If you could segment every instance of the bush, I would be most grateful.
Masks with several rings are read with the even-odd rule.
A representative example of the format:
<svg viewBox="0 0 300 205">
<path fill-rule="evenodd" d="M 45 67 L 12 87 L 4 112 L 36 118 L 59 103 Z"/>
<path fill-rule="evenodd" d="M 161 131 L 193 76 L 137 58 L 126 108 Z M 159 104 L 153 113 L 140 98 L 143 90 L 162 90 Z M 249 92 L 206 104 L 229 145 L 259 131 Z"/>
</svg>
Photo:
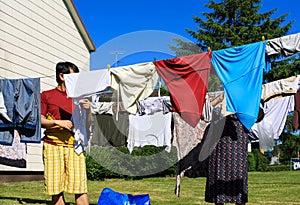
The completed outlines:
<svg viewBox="0 0 300 205">
<path fill-rule="evenodd" d="M 171 153 L 166 152 L 163 147 L 146 146 L 141 148 L 139 147 L 134 149 L 132 153 L 129 152 L 127 147 L 92 147 L 86 158 L 87 173 L 88 179 L 93 180 L 102 180 L 105 178 L 116 178 L 135 179 L 139 179 L 142 177 L 156 176 L 160 177 L 171 176 L 176 176 L 176 167 L 177 157 L 176 148 L 172 147 Z"/>
<path fill-rule="evenodd" d="M 274 172 L 275 171 L 290 171 L 291 167 L 290 169 L 290 165 L 275 165 L 271 166 L 272 165 L 266 167 L 266 171 Z"/>
<path fill-rule="evenodd" d="M 256 171 L 265 171 L 267 170 L 267 166 L 269 161 L 268 158 L 263 155 L 258 149 L 254 149 L 253 151 L 254 157 L 255 155 L 256 167 Z"/>
<path fill-rule="evenodd" d="M 92 147 L 90 152 L 86 154 L 86 160 L 87 176 L 89 180 L 103 180 L 106 178 L 140 179 L 147 177 L 165 177 L 170 176 L 172 177 L 176 175 L 177 166 L 176 162 L 177 156 L 177 150 L 173 146 L 171 153 L 166 153 L 163 147 L 146 146 L 141 148 L 139 147 L 134 149 L 132 153 L 129 152 L 127 147 L 120 147 L 116 148 L 108 147 Z M 269 161 L 256 147 L 252 152 L 248 153 L 248 171 L 290 171 L 290 165 L 280 165 L 272 166 L 268 165 Z M 168 168 L 158 171 L 160 172 L 151 172 L 151 170 L 155 170 L 158 166 L 165 166 Z M 146 173 L 136 177 L 133 172 L 139 169 L 139 173 Z M 120 158 L 120 154 L 124 154 L 123 158 Z M 146 161 L 143 156 L 148 156 Z M 117 172 L 113 172 L 112 170 L 118 170 Z M 152 173 L 154 174 L 147 175 L 147 173 Z M 159 156 L 159 160 L 155 157 Z"/>
<path fill-rule="evenodd" d="M 104 180 L 105 176 L 105 172 L 103 167 L 93 159 L 90 155 L 86 155 L 86 164 L 87 178 L 90 180 Z"/>
<path fill-rule="evenodd" d="M 255 157 L 253 152 L 249 152 L 248 155 L 248 171 L 256 171 L 256 164 Z"/>
</svg>

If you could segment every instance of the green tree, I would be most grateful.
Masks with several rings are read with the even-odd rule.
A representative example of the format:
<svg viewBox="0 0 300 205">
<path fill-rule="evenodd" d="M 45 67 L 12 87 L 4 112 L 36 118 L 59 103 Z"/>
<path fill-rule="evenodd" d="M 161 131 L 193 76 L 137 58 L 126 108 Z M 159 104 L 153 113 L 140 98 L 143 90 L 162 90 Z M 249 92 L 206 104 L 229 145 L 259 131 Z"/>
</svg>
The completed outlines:
<svg viewBox="0 0 300 205">
<path fill-rule="evenodd" d="M 279 149 L 283 151 L 282 152 L 280 155 L 280 161 L 285 164 L 287 164 L 289 163 L 291 158 L 294 158 L 298 156 L 298 152 L 300 151 L 300 138 L 299 134 L 283 133 L 281 137 L 282 141 L 282 143 L 283 144 L 279 145 Z"/>
<path fill-rule="evenodd" d="M 171 49 L 175 51 L 177 57 L 190 55 L 200 53 L 204 52 L 203 51 L 198 45 L 191 42 L 186 42 L 178 38 L 176 38 L 172 39 L 176 42 L 177 42 L 177 44 L 176 46 L 172 45 L 169 45 Z"/>
<path fill-rule="evenodd" d="M 264 13 L 259 13 L 261 6 L 261 0 L 220 0 L 218 1 L 210 0 L 205 6 L 212 10 L 212 12 L 200 12 L 204 18 L 193 16 L 194 21 L 199 25 L 196 32 L 187 28 L 186 31 L 194 38 L 195 38 L 200 49 L 205 50 L 209 47 L 214 50 L 224 49 L 230 47 L 243 45 L 256 42 L 262 40 L 262 35 L 266 39 L 270 39 L 280 37 L 287 34 L 294 22 L 289 22 L 285 25 L 281 26 L 285 21 L 285 19 L 288 14 L 284 14 L 276 18 L 272 19 L 271 17 L 278 9 L 276 8 Z"/>
<path fill-rule="evenodd" d="M 264 80 L 268 82 L 285 78 L 289 77 L 293 75 L 299 75 L 300 73 L 300 54 L 296 54 L 288 58 L 284 58 L 276 56 L 275 56 L 271 62 L 272 66 L 272 68 L 269 72 L 265 73 L 264 74 Z"/>
<path fill-rule="evenodd" d="M 178 56 L 197 53 L 204 51 L 213 50 L 218 50 L 257 42 L 262 40 L 262 36 L 267 40 L 287 35 L 294 21 L 287 22 L 285 25 L 283 25 L 288 14 L 283 14 L 276 18 L 272 18 L 278 9 L 276 8 L 269 11 L 260 13 L 263 0 L 209 0 L 208 4 L 204 4 L 211 12 L 200 12 L 201 16 L 194 15 L 193 19 L 198 26 L 195 31 L 187 28 L 186 30 L 188 34 L 196 40 L 196 44 L 193 45 L 175 38 L 176 46 L 171 46 L 171 49 L 175 50 Z M 280 62 L 277 60 L 283 58 L 280 56 L 273 56 L 271 60 L 272 66 L 274 70 L 264 76 L 265 80 L 270 81 L 289 76 L 295 72 L 289 68 L 293 67 L 295 69 L 299 64 L 299 57 L 291 58 L 287 60 L 289 64 L 285 62 Z M 220 82 L 216 75 L 216 73 L 212 70 L 209 81 L 209 91 L 219 90 L 220 86 Z"/>
</svg>

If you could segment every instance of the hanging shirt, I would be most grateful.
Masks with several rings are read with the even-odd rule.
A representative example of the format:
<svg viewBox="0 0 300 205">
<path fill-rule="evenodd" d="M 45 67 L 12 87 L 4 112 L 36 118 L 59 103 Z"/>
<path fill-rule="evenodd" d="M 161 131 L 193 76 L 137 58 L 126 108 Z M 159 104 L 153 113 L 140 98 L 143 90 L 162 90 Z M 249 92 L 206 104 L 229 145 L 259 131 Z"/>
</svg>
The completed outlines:
<svg viewBox="0 0 300 205">
<path fill-rule="evenodd" d="M 88 145 L 88 137 L 87 121 L 88 111 L 84 108 L 82 104 L 80 104 L 80 99 L 73 99 L 73 106 L 75 107 L 72 116 L 72 120 L 74 125 L 73 129 L 74 135 L 74 148 L 75 152 L 79 155 L 80 153 L 84 152 L 86 148 Z"/>
<path fill-rule="evenodd" d="M 197 146 L 197 144 L 201 142 L 204 132 L 210 121 L 212 117 L 212 110 L 213 108 L 210 103 L 210 99 L 207 97 L 205 102 L 205 106 L 203 108 L 203 112 L 207 112 L 204 114 L 205 118 L 204 118 L 198 122 L 198 124 L 194 127 L 192 127 L 180 117 L 178 113 L 174 113 L 173 116 L 174 125 L 172 145 L 177 148 L 177 154 L 178 160 L 180 160 L 184 158 L 189 152 Z"/>
<path fill-rule="evenodd" d="M 4 145 L 0 144 L 0 164 L 6 165 L 9 166 L 22 168 L 26 168 L 26 153 L 27 147 L 26 143 L 21 143 L 20 136 L 18 132 L 19 131 L 14 130 L 14 136 L 13 140 L 12 145 Z"/>
<path fill-rule="evenodd" d="M 263 120 L 257 123 L 255 123 L 251 129 L 259 139 L 259 144 L 261 149 L 266 150 L 272 150 L 274 145 L 274 140 L 278 139 L 282 132 L 284 128 L 286 121 L 288 113 L 294 110 L 294 95 L 290 95 L 292 96 L 288 96 L 272 100 L 265 102 L 264 107 L 264 116 Z"/>
<path fill-rule="evenodd" d="M 133 114 L 137 114 L 137 107 L 136 102 L 139 100 L 144 99 L 150 96 L 154 90 L 155 86 L 157 83 L 159 77 L 154 65 L 151 61 L 147 63 L 144 63 L 125 66 L 115 68 L 111 68 L 111 87 L 116 90 L 119 96 L 122 100 L 125 108 L 129 113 Z"/>
<path fill-rule="evenodd" d="M 93 94 L 101 92 L 109 86 L 110 86 L 110 72 L 107 70 L 96 70 L 94 71 L 82 72 L 78 73 L 64 74 L 66 89 L 67 96 L 70 98 L 75 98 L 92 95 Z"/>
<path fill-rule="evenodd" d="M 171 136 L 172 138 L 171 129 L 171 121 L 172 113 L 163 114 L 163 112 L 161 111 L 155 113 L 151 115 L 144 115 L 140 116 L 139 114 L 134 115 L 130 114 L 129 117 L 129 129 L 127 143 L 128 148 L 130 153 L 132 152 L 134 147 L 142 147 L 146 145 L 153 145 L 159 147 L 166 146 L 165 150 L 169 152 L 171 151 Z"/>
<path fill-rule="evenodd" d="M 113 113 L 113 107 L 112 109 L 114 102 L 92 102 L 90 103 L 91 109 L 92 114 L 108 114 L 112 115 Z"/>
<path fill-rule="evenodd" d="M 129 120 L 128 113 L 126 112 L 120 112 L 118 118 L 118 120 L 116 120 L 115 116 L 111 114 L 99 114 L 93 115 L 94 119 L 93 134 L 91 141 L 90 140 L 91 145 L 101 146 L 106 147 L 111 147 L 111 146 L 115 147 L 126 146 L 126 142 L 128 134 Z"/>
<path fill-rule="evenodd" d="M 139 115 L 148 115 L 153 114 L 156 112 L 164 111 L 164 114 L 166 114 L 165 106 L 164 102 L 170 101 L 169 100 L 169 96 L 165 96 L 161 97 L 148 97 L 147 99 L 143 100 L 139 100 L 137 103 L 138 107 L 138 111 Z"/>
<path fill-rule="evenodd" d="M 266 47 L 266 53 L 267 55 L 280 54 L 280 53 L 284 55 L 285 56 L 290 56 L 300 51 L 300 33 L 296 33 L 298 34 L 294 34 L 281 37 L 269 40 L 268 41 Z"/>
<path fill-rule="evenodd" d="M 173 111 L 179 113 L 182 118 L 190 125 L 195 128 L 201 118 L 203 108 L 205 100 L 207 89 L 208 79 L 211 67 L 211 62 L 209 53 L 202 53 L 193 55 L 180 57 L 166 60 L 160 60 L 155 62 L 155 64 L 159 74 L 163 79 L 169 90 L 171 99 L 172 107 Z"/>
<path fill-rule="evenodd" d="M 40 78 L 22 78 L 20 79 L 0 79 L 0 126 L 1 130 L 0 135 L 0 144 L 12 145 L 14 135 L 13 130 L 17 130 L 19 133 L 22 142 L 35 143 L 41 143 L 41 129 L 40 102 Z"/>
<path fill-rule="evenodd" d="M 282 79 L 264 84 L 262 86 L 262 99 L 263 101 L 267 101 L 273 98 L 281 97 L 285 95 L 293 95 L 297 92 L 298 88 L 298 81 L 299 81 L 298 77 L 294 76 L 288 78 Z"/>
<path fill-rule="evenodd" d="M 224 90 L 226 101 L 226 110 L 230 112 L 235 113 L 238 118 L 245 127 L 249 130 L 256 121 L 258 114 L 262 90 L 263 70 L 266 66 L 265 57 L 265 44 L 261 42 L 215 51 L 212 52 L 212 63 L 221 81 L 224 85 Z"/>
</svg>

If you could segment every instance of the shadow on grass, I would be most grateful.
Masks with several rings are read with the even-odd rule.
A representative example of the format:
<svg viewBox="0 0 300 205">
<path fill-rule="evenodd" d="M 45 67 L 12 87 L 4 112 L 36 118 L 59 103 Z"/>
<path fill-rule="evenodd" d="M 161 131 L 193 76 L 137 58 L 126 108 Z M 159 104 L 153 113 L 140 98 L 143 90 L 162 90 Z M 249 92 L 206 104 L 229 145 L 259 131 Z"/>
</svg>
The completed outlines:
<svg viewBox="0 0 300 205">
<path fill-rule="evenodd" d="M 0 201 L 3 200 L 10 200 L 18 202 L 20 204 L 28 204 L 26 203 L 33 204 L 44 204 L 51 205 L 51 200 L 46 200 L 36 199 L 26 198 L 14 197 L 10 197 L 0 196 Z"/>
<path fill-rule="evenodd" d="M 19 204 L 41 204 L 52 205 L 51 200 L 47 200 L 35 199 L 28 198 L 12 197 L 8 197 L 0 196 L 0 201 L 3 200 L 10 200 L 15 201 Z M 66 203 L 66 205 L 71 205 L 76 203 Z M 91 204 L 90 202 L 90 205 L 97 205 L 95 204 Z"/>
</svg>

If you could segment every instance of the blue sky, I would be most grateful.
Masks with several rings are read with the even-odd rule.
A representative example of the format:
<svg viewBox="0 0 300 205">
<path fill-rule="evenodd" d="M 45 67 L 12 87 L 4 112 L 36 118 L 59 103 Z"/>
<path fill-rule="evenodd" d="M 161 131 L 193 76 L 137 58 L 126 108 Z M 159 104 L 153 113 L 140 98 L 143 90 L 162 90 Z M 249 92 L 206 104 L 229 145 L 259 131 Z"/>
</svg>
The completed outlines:
<svg viewBox="0 0 300 205">
<path fill-rule="evenodd" d="M 184 29 L 187 28 L 195 31 L 197 26 L 192 17 L 193 15 L 200 16 L 200 12 L 205 12 L 210 11 L 204 6 L 209 0 L 172 0 L 153 0 L 149 1 L 137 0 L 73 0 L 81 18 L 87 29 L 98 51 L 91 54 L 91 70 L 104 68 L 110 63 L 112 67 L 150 61 L 154 59 L 166 59 L 174 56 L 174 52 L 169 49 L 169 44 L 175 45 L 173 38 L 179 38 L 186 41 L 195 42 Z M 275 8 L 279 8 L 273 17 L 277 17 L 288 12 L 289 16 L 285 19 L 288 21 L 294 20 L 295 21 L 290 33 L 291 34 L 300 32 L 300 14 L 299 10 L 300 0 L 262 0 L 262 12 L 268 11 Z"/>
</svg>

